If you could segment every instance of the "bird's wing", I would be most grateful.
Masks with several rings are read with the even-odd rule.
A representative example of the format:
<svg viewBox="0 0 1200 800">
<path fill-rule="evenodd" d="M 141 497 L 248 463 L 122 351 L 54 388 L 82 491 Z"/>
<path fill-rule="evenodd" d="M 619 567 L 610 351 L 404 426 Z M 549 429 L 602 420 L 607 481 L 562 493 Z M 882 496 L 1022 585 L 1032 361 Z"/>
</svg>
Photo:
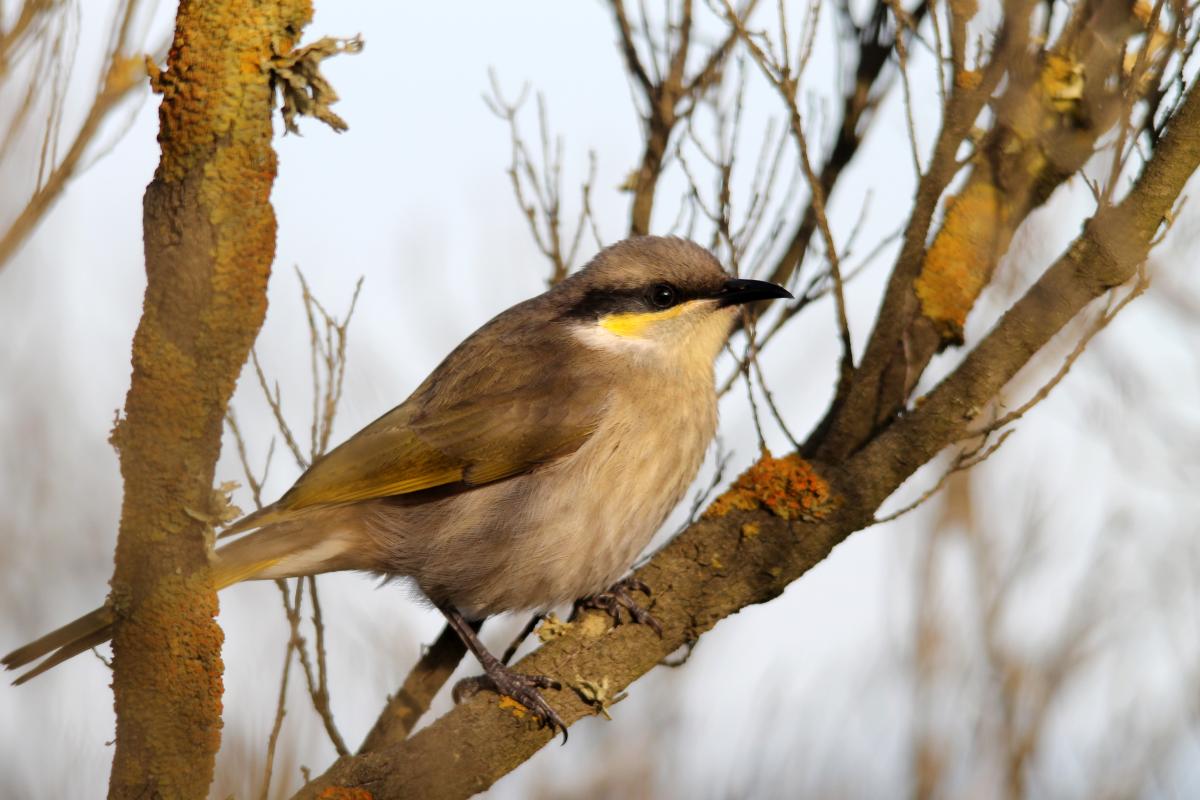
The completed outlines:
<svg viewBox="0 0 1200 800">
<path fill-rule="evenodd" d="M 578 450 L 595 429 L 607 399 L 609 382 L 585 377 L 562 360 L 562 351 L 537 342 L 517 347 L 474 352 L 460 347 L 404 404 L 390 411 L 311 466 L 274 508 L 289 511 L 402 494 L 448 485 L 477 486 L 519 474 Z"/>
</svg>

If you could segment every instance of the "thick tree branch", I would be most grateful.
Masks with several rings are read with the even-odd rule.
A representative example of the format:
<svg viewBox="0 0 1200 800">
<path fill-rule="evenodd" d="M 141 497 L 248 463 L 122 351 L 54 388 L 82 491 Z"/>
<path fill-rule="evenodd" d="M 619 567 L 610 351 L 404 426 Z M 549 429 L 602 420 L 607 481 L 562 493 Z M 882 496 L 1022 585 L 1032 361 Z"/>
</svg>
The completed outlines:
<svg viewBox="0 0 1200 800">
<path fill-rule="evenodd" d="M 360 747 L 359 753 L 375 751 L 403 741 L 410 733 L 423 714 L 427 711 L 435 696 L 449 678 L 466 654 L 466 647 L 452 628 L 446 624 L 435 642 L 426 650 L 410 672 L 400 689 L 388 699 L 386 705 Z"/>
<path fill-rule="evenodd" d="M 993 397 L 1074 316 L 1107 290 L 1133 278 L 1186 183 L 1200 163 L 1200 92 L 1188 94 L 1140 179 L 1120 206 L 1102 208 L 1067 252 L 1050 267 L 955 370 L 915 410 L 885 430 L 840 466 L 766 456 L 710 507 L 706 517 L 692 525 L 635 574 L 655 591 L 654 613 L 664 626 L 662 639 L 643 626 L 605 627 L 588 617 L 522 661 L 519 670 L 558 677 L 567 687 L 580 680 L 605 681 L 617 693 L 679 647 L 695 640 L 722 619 L 751 604 L 768 601 L 824 557 L 847 536 L 870 523 L 873 511 L 905 480 L 943 448 L 961 438 Z M 339 760 L 324 776 L 305 787 L 297 797 L 314 798 L 333 787 L 365 788 L 377 799 L 395 797 L 458 798 L 484 790 L 551 740 L 550 732 L 535 729 L 522 712 L 482 693 L 406 741 L 366 755 Z M 550 700 L 569 723 L 593 712 L 579 692 L 550 693 Z"/>
<path fill-rule="evenodd" d="M 266 311 L 266 286 L 274 253 L 276 221 L 268 200 L 275 174 L 268 65 L 273 54 L 289 51 L 312 14 L 308 0 L 283 0 L 266 4 L 237 0 L 217 4 L 185 0 L 180 5 L 167 71 L 153 79 L 163 96 L 160 112 L 162 159 L 143 200 L 147 281 L 143 313 L 133 343 L 133 375 L 123 418 L 113 431 L 125 489 L 110 600 L 116 615 L 113 686 L 118 726 L 109 797 L 205 797 L 212 775 L 221 726 L 221 632 L 213 619 L 218 605 L 208 566 L 214 513 L 212 485 L 227 403 Z"/>
</svg>

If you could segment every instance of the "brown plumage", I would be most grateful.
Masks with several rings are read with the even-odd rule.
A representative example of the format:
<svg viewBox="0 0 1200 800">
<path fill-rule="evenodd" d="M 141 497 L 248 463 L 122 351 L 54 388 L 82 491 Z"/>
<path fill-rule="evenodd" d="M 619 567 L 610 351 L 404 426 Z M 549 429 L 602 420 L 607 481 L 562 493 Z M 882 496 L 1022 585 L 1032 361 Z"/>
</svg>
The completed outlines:
<svg viewBox="0 0 1200 800">
<path fill-rule="evenodd" d="M 312 465 L 278 501 L 230 526 L 222 535 L 243 535 L 216 551 L 215 580 L 219 589 L 241 580 L 286 577 L 349 569 L 408 578 L 454 622 L 513 610 L 546 608 L 598 593 L 622 576 L 687 488 L 717 427 L 712 368 L 740 302 L 787 295 L 783 290 L 760 282 L 731 280 L 708 251 L 681 239 L 646 237 L 617 243 L 559 285 L 498 315 L 461 343 L 407 399 Z M 25 680 L 108 637 L 113 616 L 101 609 L 5 657 L 10 669 L 58 651 L 19 680 Z M 552 724 L 559 722 L 530 685 L 523 686 L 468 640 L 494 681 Z"/>
</svg>

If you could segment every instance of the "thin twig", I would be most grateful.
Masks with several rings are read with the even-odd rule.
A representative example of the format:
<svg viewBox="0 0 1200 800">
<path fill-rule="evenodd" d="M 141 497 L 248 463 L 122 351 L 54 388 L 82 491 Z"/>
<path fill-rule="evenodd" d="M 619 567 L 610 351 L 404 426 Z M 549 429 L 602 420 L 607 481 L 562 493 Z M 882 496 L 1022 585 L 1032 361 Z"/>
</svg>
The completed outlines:
<svg viewBox="0 0 1200 800">
<path fill-rule="evenodd" d="M 713 476 L 707 484 L 696 492 L 687 519 L 674 534 L 676 535 L 696 521 L 699 517 L 701 512 L 707 505 L 709 500 L 723 483 L 726 469 L 733 453 L 725 449 L 723 439 L 718 434 L 714 441 L 715 450 L 714 459 L 716 464 Z"/>
<path fill-rule="evenodd" d="M 259 796 L 260 800 L 268 800 L 277 744 L 286 712 L 286 697 L 293 651 L 293 643 L 290 638 L 285 650 L 285 655 L 274 721 L 269 738 L 265 762 L 263 782 Z"/>
<path fill-rule="evenodd" d="M 1026 402 L 1012 411 L 990 422 L 980 430 L 970 432 L 971 436 L 990 433 L 1010 425 L 1018 420 L 1034 407 L 1046 399 L 1053 390 L 1066 376 L 1074 364 L 1085 351 L 1092 339 L 1101 331 L 1133 300 L 1140 296 L 1149 287 L 1149 279 L 1144 266 L 1139 271 L 1138 277 L 1128 292 L 1118 301 L 1112 295 L 1108 305 L 1087 330 L 1064 360 L 1058 371 Z"/>
<path fill-rule="evenodd" d="M 890 522 L 918 508 L 940 491 L 952 475 L 972 468 L 990 457 L 1007 439 L 1015 431 L 1009 430 L 1003 432 L 996 442 L 985 448 L 986 436 L 982 437 L 977 447 L 965 449 L 959 453 L 934 485 L 920 495 L 917 499 L 893 513 L 874 519 L 869 526 Z"/>
<path fill-rule="evenodd" d="M 300 661 L 305 678 L 307 688 L 315 709 L 321 719 L 330 740 L 340 756 L 348 755 L 349 751 L 335 723 L 329 704 L 328 694 L 322 690 L 320 679 L 311 662 L 305 639 L 300 632 L 304 579 L 296 579 L 294 599 L 289 603 L 287 584 L 285 580 L 279 578 L 276 582 L 282 595 L 286 614 L 291 630 L 291 641 Z"/>
<path fill-rule="evenodd" d="M 129 0 L 118 11 L 113 24 L 112 43 L 106 54 L 107 63 L 100 76 L 98 89 L 70 145 L 60 160 L 56 156 L 58 126 L 64 112 L 62 105 L 66 93 L 55 89 L 43 138 L 41 172 L 46 172 L 44 181 L 39 178 L 35 190 L 18 214 L 0 235 L 0 270 L 4 267 L 31 234 L 72 178 L 80 172 L 88 148 L 95 139 L 109 113 L 135 90 L 143 86 L 144 71 L 141 62 L 128 54 L 130 28 L 140 5 L 134 0 Z M 5 56 L 14 55 L 3 51 L 11 44 L 25 42 L 25 33 L 37 33 L 37 17 L 21 15 L 0 46 L 0 81 L 6 73 Z M 64 46 L 61 39 L 50 39 L 47 46 L 53 69 L 61 67 L 62 59 L 72 59 L 77 48 Z M 48 4 L 44 6 L 27 5 L 41 13 L 64 9 L 68 14 L 74 5 Z M 17 128 L 10 127 L 3 146 L 16 139 Z M 44 68 L 33 73 L 40 81 L 46 73 Z M 66 80 L 65 70 L 52 87 Z"/>
<path fill-rule="evenodd" d="M 251 349 L 251 359 L 260 387 L 274 417 L 278 429 L 301 471 L 308 469 L 308 462 L 304 455 L 283 415 L 279 386 L 277 382 L 273 393 L 268 385 L 266 376 L 258 359 L 256 349 Z"/>
<path fill-rule="evenodd" d="M 774 61 L 754 40 L 734 11 L 728 0 L 722 0 L 725 9 L 727 22 L 734 28 L 767 79 L 776 89 L 788 108 L 791 129 L 799 150 L 800 161 L 810 189 L 810 201 L 816 218 L 817 226 L 824 240 L 833 283 L 837 321 L 842 348 L 839 385 L 844 386 L 852 374 L 854 367 L 851 339 L 845 302 L 843 280 L 836 245 L 826 216 L 824 191 L 811 163 L 803 122 L 796 99 L 797 83 L 790 75 L 787 66 Z"/>
<path fill-rule="evenodd" d="M 506 170 L 515 199 L 538 249 L 551 263 L 551 272 L 546 282 L 552 286 L 564 279 L 572 269 L 586 223 L 590 226 L 598 243 L 600 238 L 591 209 L 591 190 L 595 175 L 595 154 L 589 152 L 589 171 L 582 187 L 581 208 L 575 223 L 575 231 L 569 235 L 564 234 L 562 220 L 562 185 L 563 143 L 561 138 L 552 139 L 544 97 L 539 94 L 537 98 L 538 129 L 541 154 L 541 166 L 535 166 L 519 127 L 518 117 L 528 93 L 528 86 L 523 87 L 515 101 L 506 101 L 494 70 L 489 70 L 491 95 L 485 95 L 484 100 L 489 110 L 508 125 L 510 140 L 510 163 Z M 564 240 L 571 243 L 564 248 Z"/>
<path fill-rule="evenodd" d="M 895 45 L 902 86 L 906 121 L 911 155 L 916 176 L 919 181 L 923 174 L 917 140 L 908 70 L 907 47 L 902 31 L 906 29 L 912 30 L 912 22 L 910 17 L 900 4 L 899 0 L 885 0 L 894 18 L 897 30 Z M 939 72 L 938 81 L 939 91 L 944 93 L 944 86 Z M 946 107 L 944 101 L 942 107 Z"/>
<path fill-rule="evenodd" d="M 545 615 L 541 613 L 537 613 L 532 615 L 529 620 L 522 628 L 514 638 L 504 652 L 501 658 L 501 663 L 505 665 L 509 664 L 519 648 L 543 619 Z"/>
</svg>

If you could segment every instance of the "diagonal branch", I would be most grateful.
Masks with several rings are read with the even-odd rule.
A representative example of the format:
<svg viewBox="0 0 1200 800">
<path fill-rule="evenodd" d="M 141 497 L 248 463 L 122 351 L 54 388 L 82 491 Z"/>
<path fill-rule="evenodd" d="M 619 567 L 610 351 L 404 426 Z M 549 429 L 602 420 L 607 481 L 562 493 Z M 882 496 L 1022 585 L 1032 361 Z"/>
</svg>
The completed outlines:
<svg viewBox="0 0 1200 800">
<path fill-rule="evenodd" d="M 1119 206 L 1100 209 L 1066 253 L 1046 271 L 967 357 L 915 410 L 875 437 L 841 466 L 807 462 L 794 455 L 776 460 L 767 454 L 693 524 L 635 574 L 655 591 L 654 613 L 664 627 L 662 639 L 643 626 L 596 627 L 585 619 L 519 663 L 522 671 L 572 680 L 606 681 L 614 693 L 624 689 L 677 648 L 694 641 L 722 619 L 751 604 L 770 601 L 853 532 L 869 525 L 874 511 L 909 475 L 963 435 L 1010 379 L 1073 318 L 1106 291 L 1133 278 L 1186 183 L 1200 163 L 1200 92 L 1190 91 L 1134 188 Z M 484 790 L 548 743 L 552 734 L 535 729 L 519 710 L 498 706 L 493 696 L 478 695 L 403 743 L 358 757 L 339 760 L 325 775 L 303 788 L 297 797 L 333 796 L 339 787 L 369 789 L 373 797 L 459 798 Z M 564 690 L 549 698 L 569 724 L 593 712 L 583 697 Z M 469 771 L 450 766 L 470 762 Z"/>
</svg>

